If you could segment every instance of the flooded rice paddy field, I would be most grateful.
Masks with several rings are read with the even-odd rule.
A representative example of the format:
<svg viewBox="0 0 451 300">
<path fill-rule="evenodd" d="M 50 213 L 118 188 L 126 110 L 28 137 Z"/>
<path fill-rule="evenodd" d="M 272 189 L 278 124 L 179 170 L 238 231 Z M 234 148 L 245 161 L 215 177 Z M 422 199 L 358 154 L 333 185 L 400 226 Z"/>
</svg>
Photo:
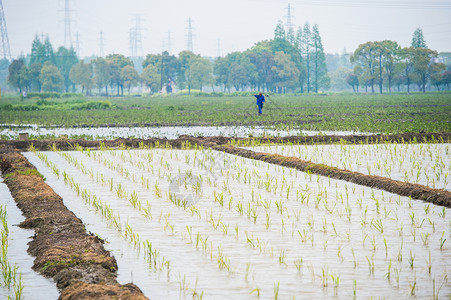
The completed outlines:
<svg viewBox="0 0 451 300">
<path fill-rule="evenodd" d="M 319 131 L 307 131 L 296 129 L 283 130 L 279 129 L 273 129 L 262 126 L 221 126 L 217 127 L 211 126 L 176 126 L 154 127 L 104 127 L 86 128 L 40 127 L 36 125 L 30 125 L 23 127 L 8 125 L 0 125 L 0 136 L 6 139 L 17 139 L 20 133 L 28 133 L 31 137 L 46 138 L 63 136 L 67 136 L 68 138 L 89 137 L 96 140 L 103 139 L 128 138 L 139 138 L 143 139 L 154 138 L 159 138 L 176 139 L 181 135 L 204 136 L 227 136 L 231 137 L 266 136 L 278 136 L 283 137 L 297 135 L 306 135 L 310 136 L 317 135 Z M 322 134 L 331 135 L 350 135 L 356 133 L 349 131 L 326 131 Z"/>
<path fill-rule="evenodd" d="M 151 299 L 180 298 L 231 299 L 246 299 L 259 296 L 263 298 L 348 298 L 352 297 L 367 298 L 449 297 L 451 290 L 450 282 L 451 254 L 449 241 L 451 233 L 450 209 L 350 183 L 309 174 L 291 169 L 208 150 L 174 150 L 158 149 L 93 151 L 79 148 L 79 151 L 28 152 L 24 154 L 47 179 L 47 183 L 63 196 L 65 202 L 87 225 L 89 230 L 98 234 L 107 241 L 106 248 L 111 251 L 119 263 L 119 282 L 134 281 Z"/>
<path fill-rule="evenodd" d="M 6 251 L 7 255 L 6 259 L 0 259 L 2 268 L 0 282 L 0 299 L 15 299 L 18 291 L 19 281 L 22 288 L 21 296 L 25 299 L 58 299 L 59 293 L 53 280 L 44 277 L 32 270 L 32 267 L 34 258 L 27 253 L 27 244 L 31 239 L 34 234 L 34 230 L 28 229 L 23 229 L 17 226 L 25 219 L 22 215 L 3 180 L 0 177 L 0 205 L 7 211 L 6 218 L 8 233 L 8 245 Z M 5 261 L 12 267 L 16 267 L 16 286 L 12 283 L 9 289 L 5 281 L 4 267 Z M 2 242 L 2 253 L 5 250 Z"/>
<path fill-rule="evenodd" d="M 369 175 L 377 175 L 401 181 L 420 184 L 439 189 L 451 190 L 451 144 L 447 143 L 441 144 L 431 144 L 383 144 L 361 145 L 297 145 L 293 146 L 279 145 L 252 147 L 247 149 L 261 152 L 274 153 L 286 156 L 292 156 L 297 157 L 303 160 L 358 172 Z"/>
</svg>

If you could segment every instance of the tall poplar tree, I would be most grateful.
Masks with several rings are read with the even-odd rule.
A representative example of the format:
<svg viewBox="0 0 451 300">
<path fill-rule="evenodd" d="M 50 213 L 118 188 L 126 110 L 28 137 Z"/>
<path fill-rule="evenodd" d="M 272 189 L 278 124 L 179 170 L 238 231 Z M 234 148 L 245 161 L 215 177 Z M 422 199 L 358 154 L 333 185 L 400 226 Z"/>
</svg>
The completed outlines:
<svg viewBox="0 0 451 300">
<path fill-rule="evenodd" d="M 414 32 L 412 38 L 411 46 L 414 48 L 428 48 L 425 40 L 424 37 L 422 29 L 418 27 Z"/>
<path fill-rule="evenodd" d="M 326 60 L 321 38 L 318 25 L 316 23 L 313 27 L 311 39 L 312 49 L 312 65 L 313 69 L 312 71 L 313 89 L 317 94 L 320 88 L 328 88 L 330 84 L 330 80 L 327 75 L 327 71 Z"/>
<path fill-rule="evenodd" d="M 310 93 L 311 85 L 310 81 L 311 77 L 311 68 L 312 42 L 312 35 L 309 23 L 307 21 L 304 26 L 303 33 L 303 42 L 302 40 L 303 45 L 302 50 L 303 48 L 303 53 L 305 65 L 306 79 L 306 85 L 307 93 Z"/>
</svg>

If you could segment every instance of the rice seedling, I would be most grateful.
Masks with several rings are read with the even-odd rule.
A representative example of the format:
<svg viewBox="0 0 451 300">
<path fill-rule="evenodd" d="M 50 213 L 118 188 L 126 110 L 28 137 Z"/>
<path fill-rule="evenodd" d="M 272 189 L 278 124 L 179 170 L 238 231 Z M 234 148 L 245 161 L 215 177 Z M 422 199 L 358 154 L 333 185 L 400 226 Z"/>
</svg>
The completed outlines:
<svg viewBox="0 0 451 300">
<path fill-rule="evenodd" d="M 277 286 L 275 282 L 274 284 L 274 299 L 277 300 L 278 298 L 279 292 L 280 282 L 277 282 Z"/>
</svg>

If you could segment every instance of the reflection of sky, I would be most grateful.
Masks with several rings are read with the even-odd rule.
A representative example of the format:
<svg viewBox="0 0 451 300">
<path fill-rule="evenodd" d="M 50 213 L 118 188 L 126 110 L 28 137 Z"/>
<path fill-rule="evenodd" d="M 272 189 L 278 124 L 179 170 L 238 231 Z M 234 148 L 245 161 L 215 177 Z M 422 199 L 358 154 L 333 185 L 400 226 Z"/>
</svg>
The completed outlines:
<svg viewBox="0 0 451 300">
<path fill-rule="evenodd" d="M 98 128 L 41 128 L 34 125 L 27 128 L 18 128 L 4 129 L 0 131 L 0 135 L 8 136 L 12 139 L 16 139 L 20 133 L 27 133 L 31 136 L 44 136 L 48 135 L 53 136 L 67 135 L 69 138 L 73 136 L 90 136 L 96 139 L 103 139 L 126 138 L 132 137 L 137 138 L 160 138 L 177 139 L 180 135 L 201 136 L 221 136 L 236 137 L 261 136 L 265 135 L 270 136 L 290 136 L 303 134 L 304 135 L 316 135 L 321 132 L 315 131 L 285 130 L 278 130 L 266 129 L 262 127 L 247 127 L 243 126 L 231 127 L 204 127 L 200 126 L 184 127 L 162 127 L 156 128 L 149 127 L 145 128 L 141 127 L 120 127 Z M 335 131 L 323 131 L 322 134 L 329 135 L 345 135 L 358 134 L 357 132 Z"/>
<path fill-rule="evenodd" d="M 243 51 L 259 41 L 272 38 L 275 26 L 279 20 L 287 21 L 287 0 L 231 0 L 227 1 L 209 0 L 177 0 L 159 1 L 129 0 L 125 6 L 123 1 L 95 0 L 71 0 L 70 5 L 72 39 L 75 44 L 75 34 L 79 33 L 81 56 L 89 56 L 99 53 L 99 32 L 104 31 L 104 54 L 117 53 L 129 55 L 129 31 L 135 24 L 134 19 L 137 13 L 141 18 L 143 53 L 159 53 L 163 48 L 167 49 L 168 31 L 171 31 L 171 53 L 178 53 L 187 48 L 187 21 L 190 16 L 193 21 L 194 51 L 202 55 L 214 57 L 218 55 L 218 41 L 221 55 L 234 51 Z M 439 51 L 451 51 L 451 39 L 443 38 L 451 35 L 451 23 L 450 18 L 451 4 L 450 0 L 424 1 L 393 0 L 395 1 L 344 0 L 336 1 L 326 0 L 291 1 L 292 22 L 296 27 L 308 21 L 312 25 L 318 23 L 326 53 L 341 53 L 345 47 L 349 51 L 353 51 L 360 44 L 370 41 L 391 39 L 395 40 L 404 47 L 410 45 L 412 34 L 416 27 L 420 26 L 423 30 L 429 47 Z M 32 40 L 36 34 L 48 34 L 55 49 L 64 43 L 64 0 L 5 0 L 3 2 L 12 55 L 16 57 L 30 52 Z"/>
<path fill-rule="evenodd" d="M 24 285 L 23 295 L 24 299 L 56 299 L 59 293 L 53 280 L 46 278 L 32 270 L 33 262 L 35 258 L 31 256 L 27 253 L 28 246 L 27 245 L 31 240 L 35 230 L 21 228 L 17 225 L 25 219 L 20 211 L 17 207 L 7 187 L 0 178 L 0 203 L 7 211 L 7 221 L 9 232 L 8 237 L 9 241 L 8 246 L 8 260 L 12 267 L 17 266 L 18 270 L 22 277 L 22 282 Z M 14 294 L 13 287 L 9 292 L 5 286 L 0 285 L 0 299 L 7 299 L 8 295 L 13 296 Z"/>
</svg>

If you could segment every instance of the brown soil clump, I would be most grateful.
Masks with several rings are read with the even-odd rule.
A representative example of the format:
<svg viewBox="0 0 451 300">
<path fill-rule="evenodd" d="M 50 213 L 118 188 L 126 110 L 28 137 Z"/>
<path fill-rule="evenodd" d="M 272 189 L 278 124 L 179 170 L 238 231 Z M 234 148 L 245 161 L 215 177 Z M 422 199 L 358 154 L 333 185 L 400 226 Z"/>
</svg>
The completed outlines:
<svg viewBox="0 0 451 300">
<path fill-rule="evenodd" d="M 41 174 L 18 152 L 2 149 L 0 153 L 0 166 L 4 180 L 17 204 L 26 218 L 19 226 L 26 228 L 31 228 L 35 230 L 35 236 L 29 244 L 28 252 L 35 257 L 33 269 L 45 276 L 53 278 L 62 292 L 60 299 L 146 299 L 138 287 L 131 284 L 122 286 L 116 280 L 117 262 L 103 246 L 103 241 L 96 236 L 87 233 L 82 221 L 66 208 L 61 197 L 52 190 L 44 181 Z"/>
<path fill-rule="evenodd" d="M 37 150 L 49 150 L 54 144 L 58 149 L 65 150 L 73 150 L 77 144 L 85 148 L 98 148 L 102 146 L 114 148 L 118 147 L 137 148 L 141 146 L 160 146 L 176 148 L 182 148 L 188 145 L 194 146 L 196 144 L 206 147 L 225 144 L 233 141 L 243 145 L 273 143 L 312 144 L 332 144 L 337 143 L 358 144 L 362 143 L 366 144 L 387 143 L 399 143 L 410 142 L 417 143 L 438 142 L 442 143 L 451 141 L 451 133 L 402 133 L 404 134 L 380 135 L 357 135 L 341 136 L 337 135 L 323 136 L 300 136 L 278 137 L 259 137 L 239 138 L 218 136 L 206 137 L 198 137 L 183 135 L 176 139 L 171 140 L 164 138 L 136 139 L 129 138 L 125 139 L 122 138 L 111 140 L 94 141 L 79 139 L 33 140 L 24 141 L 12 140 L 0 140 L 0 147 L 5 147 L 18 149 L 22 151 L 27 151 L 32 144 Z"/>
<path fill-rule="evenodd" d="M 314 174 L 347 181 L 366 186 L 380 189 L 403 196 L 411 197 L 415 199 L 426 201 L 434 204 L 451 208 L 451 192 L 445 190 L 435 189 L 426 186 L 399 181 L 379 176 L 367 175 L 320 164 L 316 164 L 309 161 L 304 161 L 295 157 L 289 157 L 276 154 L 272 154 L 257 152 L 236 147 L 229 145 L 220 145 L 212 148 L 213 149 L 231 154 L 262 161 L 269 163 L 292 168 L 305 172 L 309 171 Z"/>
</svg>

